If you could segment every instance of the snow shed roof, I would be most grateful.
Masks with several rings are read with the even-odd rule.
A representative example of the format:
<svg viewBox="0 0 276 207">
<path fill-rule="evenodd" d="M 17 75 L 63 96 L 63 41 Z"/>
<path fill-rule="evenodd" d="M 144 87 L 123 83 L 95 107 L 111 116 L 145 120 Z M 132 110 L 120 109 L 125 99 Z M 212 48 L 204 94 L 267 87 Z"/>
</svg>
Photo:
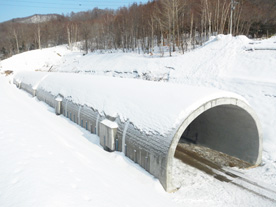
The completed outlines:
<svg viewBox="0 0 276 207">
<path fill-rule="evenodd" d="M 175 84 L 162 82 L 154 82 L 135 79 L 126 79 L 101 76 L 84 75 L 80 74 L 56 73 L 26 72 L 16 73 L 15 80 L 22 81 L 27 84 L 35 85 L 37 89 L 42 89 L 49 92 L 55 96 L 60 94 L 65 98 L 71 100 L 75 103 L 88 106 L 104 114 L 114 117 L 119 117 L 122 122 L 129 120 L 139 129 L 148 133 L 159 133 L 164 136 L 173 129 L 178 128 L 183 121 L 188 117 L 190 113 L 202 105 L 212 100 L 224 97 L 229 97 L 244 100 L 242 97 L 236 94 L 211 88 L 198 87 L 179 84 Z"/>
</svg>

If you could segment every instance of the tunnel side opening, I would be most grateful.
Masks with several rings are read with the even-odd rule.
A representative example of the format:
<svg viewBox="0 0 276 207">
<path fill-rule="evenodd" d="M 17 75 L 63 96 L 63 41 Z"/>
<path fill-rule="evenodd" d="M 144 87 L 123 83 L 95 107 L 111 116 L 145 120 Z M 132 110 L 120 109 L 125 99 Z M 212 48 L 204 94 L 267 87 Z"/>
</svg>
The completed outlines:
<svg viewBox="0 0 276 207">
<path fill-rule="evenodd" d="M 194 120 L 190 123 L 181 136 L 177 149 L 181 148 L 189 153 L 193 153 L 206 158 L 209 156 L 211 160 L 216 160 L 222 164 L 241 167 L 247 167 L 256 163 L 259 153 L 259 133 L 255 121 L 248 112 L 234 105 L 221 105 L 210 109 L 201 114 Z"/>
</svg>

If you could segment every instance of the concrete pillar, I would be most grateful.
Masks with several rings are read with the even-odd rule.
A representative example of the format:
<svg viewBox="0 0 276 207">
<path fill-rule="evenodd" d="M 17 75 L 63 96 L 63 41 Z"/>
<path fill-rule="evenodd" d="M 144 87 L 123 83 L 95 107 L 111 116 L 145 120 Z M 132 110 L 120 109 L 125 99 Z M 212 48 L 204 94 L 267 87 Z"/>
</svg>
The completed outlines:
<svg viewBox="0 0 276 207">
<path fill-rule="evenodd" d="M 34 98 L 36 95 L 36 89 L 33 89 L 33 90 L 32 94 Z"/>
<path fill-rule="evenodd" d="M 56 115 L 58 115 L 62 114 L 62 99 L 59 95 L 55 100 L 56 101 L 55 106 L 55 111 Z"/>
<path fill-rule="evenodd" d="M 100 128 L 99 132 L 100 142 L 101 146 L 104 146 L 102 147 L 111 151 L 115 151 L 115 139 L 117 131 L 118 125 L 116 122 L 113 122 L 107 119 L 106 119 L 100 122 Z"/>
</svg>

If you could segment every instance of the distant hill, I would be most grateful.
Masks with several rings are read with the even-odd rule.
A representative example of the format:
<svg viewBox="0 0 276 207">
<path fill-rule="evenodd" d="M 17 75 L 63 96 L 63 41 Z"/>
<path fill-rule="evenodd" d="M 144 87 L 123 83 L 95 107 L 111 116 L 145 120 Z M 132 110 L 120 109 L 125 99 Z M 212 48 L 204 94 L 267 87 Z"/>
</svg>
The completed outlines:
<svg viewBox="0 0 276 207">
<path fill-rule="evenodd" d="M 62 16 L 61 15 L 55 14 L 50 14 L 44 15 L 40 14 L 36 14 L 28 17 L 21 18 L 17 18 L 7 21 L 8 22 L 25 23 L 27 24 L 32 23 L 40 23 L 58 19 L 58 18 Z"/>
</svg>

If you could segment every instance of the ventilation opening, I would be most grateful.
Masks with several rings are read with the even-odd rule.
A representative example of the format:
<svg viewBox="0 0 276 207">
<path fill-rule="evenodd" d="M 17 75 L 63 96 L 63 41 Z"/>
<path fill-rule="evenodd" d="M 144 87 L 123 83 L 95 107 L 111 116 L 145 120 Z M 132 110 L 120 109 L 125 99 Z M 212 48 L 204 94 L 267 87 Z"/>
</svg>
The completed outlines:
<svg viewBox="0 0 276 207">
<path fill-rule="evenodd" d="M 255 121 L 249 113 L 240 107 L 232 105 L 220 105 L 222 106 L 217 106 L 206 111 L 193 120 L 185 130 L 181 137 L 175 152 L 175 157 L 183 160 L 184 158 L 187 164 L 192 164 L 190 160 L 186 160 L 189 156 L 199 162 L 207 162 L 215 165 L 246 168 L 255 164 L 258 158 L 259 150 L 259 133 Z"/>
</svg>

